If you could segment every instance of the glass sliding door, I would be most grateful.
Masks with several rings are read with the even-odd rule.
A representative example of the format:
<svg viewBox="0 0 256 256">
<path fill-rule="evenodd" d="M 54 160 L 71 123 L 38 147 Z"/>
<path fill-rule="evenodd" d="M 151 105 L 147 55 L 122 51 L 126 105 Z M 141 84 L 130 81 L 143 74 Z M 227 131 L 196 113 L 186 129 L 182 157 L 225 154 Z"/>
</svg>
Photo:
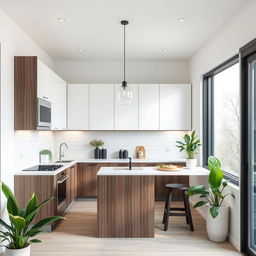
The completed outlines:
<svg viewBox="0 0 256 256">
<path fill-rule="evenodd" d="M 241 63 L 241 246 L 242 252 L 248 255 L 256 255 L 256 39 L 240 49 Z"/>
</svg>

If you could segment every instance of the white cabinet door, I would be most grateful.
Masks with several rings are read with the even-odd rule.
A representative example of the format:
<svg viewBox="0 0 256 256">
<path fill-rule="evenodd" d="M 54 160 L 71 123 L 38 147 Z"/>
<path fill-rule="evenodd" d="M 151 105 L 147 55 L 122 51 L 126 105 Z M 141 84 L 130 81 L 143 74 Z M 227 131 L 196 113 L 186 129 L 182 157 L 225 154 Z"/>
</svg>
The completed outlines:
<svg viewBox="0 0 256 256">
<path fill-rule="evenodd" d="M 90 130 L 113 130 L 114 128 L 114 85 L 110 84 L 91 84 L 90 87 Z"/>
<path fill-rule="evenodd" d="M 191 130 L 191 84 L 161 84 L 160 87 L 160 130 Z"/>
<path fill-rule="evenodd" d="M 67 118 L 66 120 L 67 114 L 67 108 L 66 101 L 67 101 L 66 97 L 67 85 L 65 81 L 56 74 L 53 71 L 52 76 L 52 88 L 50 96 L 51 101 L 52 105 L 52 130 L 66 130 L 67 126 Z"/>
<path fill-rule="evenodd" d="M 159 84 L 139 84 L 139 129 L 142 130 L 159 130 L 159 124 L 160 126 L 159 119 Z"/>
<path fill-rule="evenodd" d="M 53 74 L 52 76 L 53 71 L 48 67 L 44 64 L 42 62 L 38 61 L 37 64 L 37 97 L 46 100 L 51 101 L 51 96 L 52 82 Z"/>
<path fill-rule="evenodd" d="M 121 84 L 116 84 L 115 87 L 115 130 L 138 130 L 138 84 L 130 84 L 128 85 L 132 91 L 132 99 L 131 103 L 127 105 L 123 105 L 119 100 L 118 93 L 121 86 Z"/>
<path fill-rule="evenodd" d="M 68 129 L 71 130 L 89 130 L 89 85 L 87 84 L 69 84 L 68 87 Z"/>
</svg>

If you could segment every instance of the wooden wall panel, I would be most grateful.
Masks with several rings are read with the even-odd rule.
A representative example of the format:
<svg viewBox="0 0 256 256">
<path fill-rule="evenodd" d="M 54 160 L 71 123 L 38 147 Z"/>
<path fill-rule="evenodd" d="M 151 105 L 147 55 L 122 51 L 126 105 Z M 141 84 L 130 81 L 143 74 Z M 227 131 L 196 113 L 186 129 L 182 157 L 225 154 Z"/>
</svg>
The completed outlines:
<svg viewBox="0 0 256 256">
<path fill-rule="evenodd" d="M 15 56 L 14 59 L 14 130 L 37 130 L 37 56 Z"/>
<path fill-rule="evenodd" d="M 99 194 L 97 203 L 98 221 L 98 237 L 129 237 L 133 238 L 140 237 L 154 237 L 154 176 L 98 176 L 98 192 Z"/>
</svg>

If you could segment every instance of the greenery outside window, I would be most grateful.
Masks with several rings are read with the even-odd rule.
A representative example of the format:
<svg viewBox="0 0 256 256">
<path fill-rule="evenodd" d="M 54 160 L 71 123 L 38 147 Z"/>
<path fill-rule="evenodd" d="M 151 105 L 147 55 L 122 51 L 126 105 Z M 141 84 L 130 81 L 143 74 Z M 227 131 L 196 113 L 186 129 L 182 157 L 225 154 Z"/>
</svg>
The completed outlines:
<svg viewBox="0 0 256 256">
<path fill-rule="evenodd" d="M 237 55 L 206 74 L 203 77 L 203 161 L 205 168 L 207 165 L 207 160 L 210 155 L 214 155 L 221 160 L 224 174 L 227 179 L 236 184 L 238 184 L 240 169 L 240 89 L 239 66 L 239 59 Z"/>
</svg>

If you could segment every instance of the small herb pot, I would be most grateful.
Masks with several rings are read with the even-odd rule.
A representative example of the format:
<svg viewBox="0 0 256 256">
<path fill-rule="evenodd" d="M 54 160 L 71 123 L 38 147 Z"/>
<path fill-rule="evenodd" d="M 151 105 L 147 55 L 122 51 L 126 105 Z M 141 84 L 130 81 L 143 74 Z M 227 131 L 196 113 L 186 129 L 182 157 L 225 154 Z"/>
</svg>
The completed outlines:
<svg viewBox="0 0 256 256">
<path fill-rule="evenodd" d="M 197 159 L 191 159 L 187 158 L 186 161 L 186 166 L 188 169 L 192 169 L 196 168 L 197 164 Z"/>
<path fill-rule="evenodd" d="M 30 256 L 31 247 L 30 245 L 26 247 L 21 249 L 12 249 L 6 248 L 5 251 L 5 256 Z"/>
</svg>

